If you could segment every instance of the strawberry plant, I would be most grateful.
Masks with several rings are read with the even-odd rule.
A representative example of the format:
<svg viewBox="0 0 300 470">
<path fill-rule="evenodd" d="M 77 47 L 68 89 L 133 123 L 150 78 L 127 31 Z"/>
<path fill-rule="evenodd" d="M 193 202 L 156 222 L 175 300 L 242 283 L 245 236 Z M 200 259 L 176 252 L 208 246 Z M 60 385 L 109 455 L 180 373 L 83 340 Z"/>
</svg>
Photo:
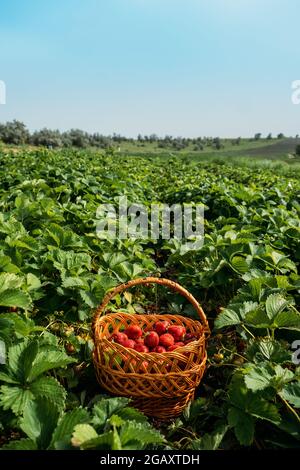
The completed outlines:
<svg viewBox="0 0 300 470">
<path fill-rule="evenodd" d="M 300 388 L 299 353 L 293 345 L 298 344 L 300 331 L 300 247 L 300 186 L 297 171 L 281 166 L 270 168 L 243 162 L 193 160 L 164 156 L 121 156 L 85 151 L 19 150 L 15 152 L 1 149 L 0 156 L 0 445 L 2 449 L 175 449 L 270 449 L 300 446 Z M 208 347 L 208 367 L 195 398 L 178 418 L 161 424 L 146 418 L 125 397 L 106 397 L 97 382 L 91 359 L 93 344 L 91 333 L 92 312 L 111 288 L 131 279 L 149 275 L 161 275 L 181 283 L 199 300 L 209 320 L 212 332 Z M 97 237 L 97 209 L 101 203 L 118 207 L 120 197 L 125 196 L 129 204 L 142 204 L 148 208 L 153 204 L 197 203 L 205 207 L 204 244 L 196 249 L 185 247 L 185 240 Z M 153 331 L 142 331 L 134 322 L 110 340 L 144 354 L 164 354 L 197 339 L 190 332 L 161 320 L 153 325 Z M 160 311 L 195 317 L 195 312 L 182 297 L 158 287 L 140 288 L 116 296 L 108 309 L 139 314 L 159 304 Z M 148 371 L 146 358 L 141 364 L 140 374 Z M 126 353 L 116 360 L 126 360 Z"/>
</svg>

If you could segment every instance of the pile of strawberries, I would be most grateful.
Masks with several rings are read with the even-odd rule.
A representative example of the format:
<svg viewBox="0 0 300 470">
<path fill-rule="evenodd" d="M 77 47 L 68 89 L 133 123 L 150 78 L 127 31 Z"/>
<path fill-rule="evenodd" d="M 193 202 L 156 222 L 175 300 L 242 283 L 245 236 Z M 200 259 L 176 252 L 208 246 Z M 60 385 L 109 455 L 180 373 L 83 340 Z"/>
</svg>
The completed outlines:
<svg viewBox="0 0 300 470">
<path fill-rule="evenodd" d="M 127 348 L 130 348 L 142 353 L 149 353 L 153 352 L 158 353 L 163 353 L 172 351 L 189 343 L 198 339 L 192 334 L 187 332 L 185 327 L 177 325 L 172 325 L 167 321 L 159 321 L 154 324 L 153 329 L 144 333 L 138 325 L 133 324 L 129 326 L 122 332 L 112 335 L 111 340 Z"/>
</svg>

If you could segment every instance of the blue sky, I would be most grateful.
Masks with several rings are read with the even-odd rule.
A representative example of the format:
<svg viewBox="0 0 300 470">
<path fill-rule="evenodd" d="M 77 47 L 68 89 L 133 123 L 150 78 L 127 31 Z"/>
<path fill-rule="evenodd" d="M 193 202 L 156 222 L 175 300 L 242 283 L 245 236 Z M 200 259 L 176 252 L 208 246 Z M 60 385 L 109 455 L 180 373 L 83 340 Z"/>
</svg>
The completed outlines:
<svg viewBox="0 0 300 470">
<path fill-rule="evenodd" d="M 275 134 L 282 131 L 289 135 L 300 134 L 300 107 L 291 103 L 291 82 L 300 78 L 300 0 L 59 0 L 0 0 L 0 79 L 5 81 L 7 89 L 7 105 L 0 105 L 0 122 L 16 118 L 25 122 L 31 130 L 45 127 L 64 129 L 76 128 L 108 134 L 114 131 L 133 136 L 152 133 L 192 136 L 200 135 L 223 136 L 248 136 L 258 132 Z"/>
</svg>

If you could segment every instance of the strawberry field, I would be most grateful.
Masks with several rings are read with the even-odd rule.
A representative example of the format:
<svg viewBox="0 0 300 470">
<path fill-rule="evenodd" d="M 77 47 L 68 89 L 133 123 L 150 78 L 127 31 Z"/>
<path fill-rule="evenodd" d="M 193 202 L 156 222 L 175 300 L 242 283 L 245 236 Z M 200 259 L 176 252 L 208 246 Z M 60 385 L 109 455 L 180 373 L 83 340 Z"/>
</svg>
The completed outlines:
<svg viewBox="0 0 300 470">
<path fill-rule="evenodd" d="M 2 151 L 0 155 L 0 363 L 0 445 L 2 449 L 100 449 L 111 450 L 162 449 L 269 449 L 286 447 L 297 448 L 300 443 L 300 275 L 300 182 L 297 171 L 241 165 L 221 162 L 191 161 L 183 157 L 124 157 L 85 151 L 20 150 L 16 153 Z M 108 291 L 120 283 L 144 276 L 164 277 L 178 282 L 194 295 L 207 315 L 212 332 L 208 345 L 207 369 L 192 403 L 175 419 L 163 422 L 143 416 L 126 397 L 109 396 L 97 382 L 92 360 L 91 323 L 93 312 Z M 96 215 L 99 204 L 118 204 L 119 196 L 126 196 L 129 203 L 149 204 L 154 203 L 202 203 L 205 207 L 205 238 L 202 248 L 185 250 L 179 240 L 101 239 L 96 234 Z M 195 311 L 183 297 L 156 286 L 150 288 L 138 287 L 114 298 L 109 310 L 121 309 L 130 314 L 143 313 L 147 307 L 159 306 L 161 312 L 179 314 L 196 319 Z"/>
</svg>

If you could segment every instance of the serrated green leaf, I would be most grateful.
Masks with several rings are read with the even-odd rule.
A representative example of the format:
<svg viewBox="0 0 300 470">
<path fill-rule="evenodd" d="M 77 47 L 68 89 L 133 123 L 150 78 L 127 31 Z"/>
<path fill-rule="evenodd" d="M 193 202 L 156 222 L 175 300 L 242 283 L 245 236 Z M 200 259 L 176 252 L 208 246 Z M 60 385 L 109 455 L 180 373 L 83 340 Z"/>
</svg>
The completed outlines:
<svg viewBox="0 0 300 470">
<path fill-rule="evenodd" d="M 144 423 L 138 423 L 131 421 L 124 424 L 121 428 L 119 433 L 123 451 L 124 450 L 134 450 L 143 449 L 149 444 L 160 444 L 164 442 L 164 438 L 159 431 L 155 429 L 148 424 Z"/>
<path fill-rule="evenodd" d="M 51 446 L 49 447 L 59 450 L 66 449 L 71 447 L 71 440 L 72 434 L 76 426 L 80 424 L 87 424 L 90 420 L 90 416 L 87 410 L 80 408 L 79 409 L 75 409 L 67 413 L 65 413 L 59 421 L 58 425 L 55 430 L 52 437 Z"/>
<path fill-rule="evenodd" d="M 218 426 L 216 430 L 209 434 L 205 434 L 199 439 L 194 440 L 191 445 L 192 450 L 217 450 L 220 446 L 223 439 L 229 427 L 227 424 L 222 424 Z"/>
<path fill-rule="evenodd" d="M 215 327 L 216 329 L 220 329 L 229 326 L 236 325 L 241 323 L 241 319 L 240 319 L 238 314 L 234 311 L 229 309 L 224 309 L 218 316 L 215 321 Z"/>
<path fill-rule="evenodd" d="M 272 294 L 267 298 L 266 303 L 266 312 L 269 319 L 271 320 L 273 319 L 288 306 L 288 302 L 279 294 L 274 293 L 276 294 Z"/>
<path fill-rule="evenodd" d="M 120 416 L 123 420 L 128 421 L 133 421 L 142 423 L 146 423 L 147 422 L 147 418 L 143 413 L 138 410 L 134 408 L 129 407 L 125 407 L 117 411 L 119 417 Z"/>
<path fill-rule="evenodd" d="M 38 398 L 33 401 L 28 402 L 24 408 L 24 412 L 20 422 L 20 427 L 27 436 L 36 443 L 39 449 L 47 449 L 51 440 L 53 432 L 56 427 L 59 416 L 59 412 L 56 407 L 53 406 L 53 403 L 43 398 Z"/>
<path fill-rule="evenodd" d="M 280 396 L 294 406 L 300 409 L 300 382 L 296 382 L 292 383 L 287 383 L 279 393 Z"/>
<path fill-rule="evenodd" d="M 106 432 L 96 437 L 85 441 L 80 445 L 80 449 L 85 450 L 95 449 L 98 450 L 113 450 L 114 444 L 114 431 L 110 431 Z M 73 439 L 72 437 L 72 441 L 73 443 Z M 74 442 L 76 443 L 76 439 Z M 77 446 L 75 445 L 75 447 L 79 447 Z"/>
<path fill-rule="evenodd" d="M 99 302 L 97 298 L 95 297 L 93 293 L 85 290 L 80 290 L 79 293 L 82 299 L 89 307 L 94 308 L 98 306 Z"/>
<path fill-rule="evenodd" d="M 228 409 L 228 422 L 230 426 L 234 428 L 235 435 L 241 445 L 248 446 L 252 444 L 254 437 L 254 422 L 253 417 L 238 408 L 232 407 Z"/>
<path fill-rule="evenodd" d="M 245 319 L 246 324 L 255 328 L 266 328 L 270 327 L 271 321 L 268 317 L 265 311 L 264 311 L 260 308 L 258 308 L 252 311 L 251 311 L 246 314 Z"/>
<path fill-rule="evenodd" d="M 26 279 L 27 289 L 30 293 L 31 290 L 36 290 L 40 288 L 41 286 L 41 282 L 39 278 L 33 274 L 32 273 L 28 273 L 26 276 Z"/>
<path fill-rule="evenodd" d="M 31 391 L 20 387 L 21 386 L 8 386 L 4 385 L 0 387 L 0 403 L 4 410 L 8 410 L 11 409 L 16 415 L 20 415 L 28 403 L 34 399 L 33 395 Z"/>
<path fill-rule="evenodd" d="M 5 445 L 1 447 L 1 450 L 37 450 L 37 446 L 35 442 L 33 440 L 26 438 L 22 438 L 24 439 L 16 440 L 12 441 Z"/>
<path fill-rule="evenodd" d="M 24 340 L 16 343 L 9 347 L 8 352 L 8 363 L 9 375 L 10 375 L 18 381 L 22 379 L 22 371 L 19 370 L 20 358 L 26 348 L 28 344 L 28 340 Z"/>
<path fill-rule="evenodd" d="M 300 314 L 299 314 L 294 311 L 291 310 L 287 311 L 283 311 L 277 314 L 273 321 L 272 327 L 277 328 L 294 329 L 292 330 L 300 331 Z"/>
<path fill-rule="evenodd" d="M 48 350 L 40 350 L 38 353 L 32 366 L 31 372 L 28 378 L 28 380 L 32 381 L 45 372 L 49 370 L 66 367 L 69 364 L 75 362 L 75 359 L 68 356 L 65 352 L 55 349 L 50 349 L 50 345 Z"/>
<path fill-rule="evenodd" d="M 28 344 L 26 348 L 23 352 L 19 359 L 18 372 L 19 370 L 19 377 L 21 377 L 22 383 L 26 382 L 30 374 L 32 367 L 32 365 L 38 353 L 38 342 L 37 340 L 33 340 L 28 343 Z"/>
<path fill-rule="evenodd" d="M 19 383 L 18 380 L 13 377 L 7 373 L 3 371 L 1 371 L 0 374 L 0 380 L 6 383 L 13 384 L 17 384 Z"/>
<path fill-rule="evenodd" d="M 12 338 L 13 332 L 13 328 L 14 324 L 11 320 L 7 318 L 2 315 L 0 319 L 0 340 L 2 340 L 7 344 L 9 344 Z"/>
<path fill-rule="evenodd" d="M 0 273 L 0 291 L 1 293 L 8 290 L 16 290 L 21 287 L 23 282 L 22 277 L 15 275 L 17 274 L 9 273 Z"/>
<path fill-rule="evenodd" d="M 65 277 L 62 282 L 62 287 L 67 288 L 85 287 L 86 285 L 86 283 L 81 278 L 77 277 Z"/>
<path fill-rule="evenodd" d="M 245 375 L 245 378 L 244 378 L 247 388 L 253 391 L 262 390 L 272 385 L 272 380 L 275 374 L 270 364 L 251 366 Z"/>
<path fill-rule="evenodd" d="M 274 368 L 271 363 L 264 362 L 259 365 L 252 365 L 246 369 L 245 379 L 245 383 L 248 388 L 254 391 L 262 390 L 268 387 L 272 387 L 277 390 L 282 387 L 284 383 L 286 383 L 292 380 L 294 376 L 293 372 L 286 368 L 282 368 L 278 363 Z"/>
<path fill-rule="evenodd" d="M 249 269 L 248 263 L 246 262 L 245 258 L 244 258 L 240 256 L 234 256 L 231 260 L 231 264 L 234 269 L 238 272 L 242 274 L 246 273 Z"/>
<path fill-rule="evenodd" d="M 97 429 L 103 427 L 108 419 L 114 414 L 118 414 L 118 412 L 127 406 L 129 402 L 129 399 L 122 397 L 111 398 L 103 399 L 96 403 L 93 408 L 93 417 L 92 422 Z"/>
<path fill-rule="evenodd" d="M 266 338 L 264 339 L 259 339 L 252 341 L 247 349 L 246 355 L 248 359 L 257 363 L 260 363 L 264 361 L 268 361 L 278 363 L 291 362 L 292 358 L 292 353 L 285 347 L 281 343 L 270 338 Z"/>
<path fill-rule="evenodd" d="M 247 389 L 244 379 L 243 375 L 238 371 L 232 378 L 229 388 L 229 399 L 231 404 L 248 414 L 260 419 L 264 419 L 273 423 L 274 424 L 279 424 L 281 419 L 277 407 L 260 396 L 258 392 L 255 393 L 251 390 Z"/>
<path fill-rule="evenodd" d="M 17 337 L 25 337 L 27 336 L 34 331 L 36 327 L 34 321 L 31 319 L 26 317 L 25 314 L 19 313 L 11 313 L 3 315 L 5 318 L 10 320 L 12 324 Z"/>
<path fill-rule="evenodd" d="M 51 402 L 54 407 L 56 407 L 59 412 L 63 411 L 65 406 L 66 392 L 63 386 L 53 377 L 42 377 L 44 376 L 38 378 L 30 384 L 30 389 L 35 397 L 42 397 L 46 398 L 50 402 Z"/>
<path fill-rule="evenodd" d="M 8 289 L 8 290 L 0 292 L 0 304 L 1 306 L 10 307 L 16 306 L 17 307 L 25 309 L 29 308 L 31 301 L 29 294 L 26 293 L 16 289 Z"/>
<path fill-rule="evenodd" d="M 91 425 L 87 424 L 79 424 L 75 426 L 71 441 L 73 446 L 76 447 L 80 447 L 85 443 L 98 437 L 98 435 L 96 431 Z"/>
<path fill-rule="evenodd" d="M 280 423 L 281 419 L 279 412 L 275 404 L 270 403 L 263 399 L 261 399 L 255 395 L 252 395 L 248 402 L 247 407 L 248 412 L 253 416 L 260 419 L 269 421 L 276 425 Z"/>
</svg>

